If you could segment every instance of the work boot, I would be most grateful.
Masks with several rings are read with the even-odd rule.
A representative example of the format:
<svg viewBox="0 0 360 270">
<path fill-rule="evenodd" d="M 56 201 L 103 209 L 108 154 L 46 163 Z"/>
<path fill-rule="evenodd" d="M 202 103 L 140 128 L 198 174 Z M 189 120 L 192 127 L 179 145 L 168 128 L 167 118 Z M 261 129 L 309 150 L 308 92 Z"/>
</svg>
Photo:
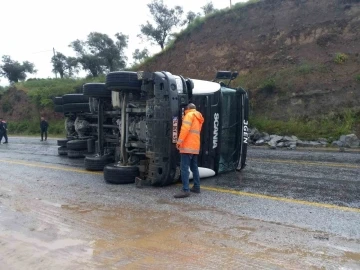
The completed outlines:
<svg viewBox="0 0 360 270">
<path fill-rule="evenodd" d="M 194 193 L 201 193 L 200 190 L 200 186 L 199 188 L 195 188 L 194 186 L 192 187 L 191 187 L 190 191 Z"/>
<path fill-rule="evenodd" d="M 8 144 L 8 142 L 4 142 L 3 144 Z"/>
<path fill-rule="evenodd" d="M 185 198 L 190 196 L 190 192 L 188 191 L 182 191 L 184 190 L 181 191 L 173 196 L 175 197 L 173 198 Z"/>
</svg>

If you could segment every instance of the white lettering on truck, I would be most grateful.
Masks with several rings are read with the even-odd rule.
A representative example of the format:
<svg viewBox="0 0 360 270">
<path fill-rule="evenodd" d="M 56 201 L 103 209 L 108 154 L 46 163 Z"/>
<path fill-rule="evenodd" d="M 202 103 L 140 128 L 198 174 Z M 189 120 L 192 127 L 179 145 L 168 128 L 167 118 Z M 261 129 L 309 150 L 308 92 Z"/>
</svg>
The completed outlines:
<svg viewBox="0 0 360 270">
<path fill-rule="evenodd" d="M 215 113 L 214 116 L 214 124 L 213 141 L 213 149 L 217 148 L 218 142 L 218 134 L 219 118 L 219 113 Z"/>
<path fill-rule="evenodd" d="M 248 121 L 244 120 L 243 123 L 243 143 L 247 144 L 249 136 L 248 131 L 249 131 L 248 126 Z"/>
</svg>

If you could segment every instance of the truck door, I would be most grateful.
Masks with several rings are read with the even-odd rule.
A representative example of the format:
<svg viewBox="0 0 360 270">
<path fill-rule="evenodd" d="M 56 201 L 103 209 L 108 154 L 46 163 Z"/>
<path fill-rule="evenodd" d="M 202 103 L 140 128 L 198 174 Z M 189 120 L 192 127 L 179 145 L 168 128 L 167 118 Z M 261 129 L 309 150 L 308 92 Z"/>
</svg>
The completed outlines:
<svg viewBox="0 0 360 270">
<path fill-rule="evenodd" d="M 201 135 L 201 147 L 200 152 L 198 158 L 198 166 L 211 169 L 216 173 L 218 172 L 220 155 L 220 145 L 219 145 L 221 134 L 221 118 L 220 114 L 221 106 L 220 97 L 221 99 L 220 90 L 212 93 L 206 94 L 193 94 L 192 98 L 192 102 L 197 106 L 197 110 L 201 112 L 205 120 L 202 128 Z"/>
</svg>

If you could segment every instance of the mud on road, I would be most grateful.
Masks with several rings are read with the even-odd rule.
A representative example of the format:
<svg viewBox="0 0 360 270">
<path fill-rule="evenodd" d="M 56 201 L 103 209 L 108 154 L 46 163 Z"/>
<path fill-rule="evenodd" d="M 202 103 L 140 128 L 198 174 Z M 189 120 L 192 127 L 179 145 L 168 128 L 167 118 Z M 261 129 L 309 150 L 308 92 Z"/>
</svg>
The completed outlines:
<svg viewBox="0 0 360 270">
<path fill-rule="evenodd" d="M 272 151 L 265 149 L 250 149 L 248 165 L 242 174 L 235 173 L 204 180 L 202 193 L 183 200 L 175 200 L 172 196 L 180 187 L 176 186 L 137 189 L 134 185 L 119 186 L 106 184 L 101 173 L 86 172 L 82 167 L 82 161 L 57 156 L 56 139 L 43 144 L 32 138 L 11 138 L 10 145 L 0 145 L 0 269 L 220 269 L 360 269 L 360 251 L 359 166 L 357 153 L 347 153 L 296 151 Z"/>
</svg>

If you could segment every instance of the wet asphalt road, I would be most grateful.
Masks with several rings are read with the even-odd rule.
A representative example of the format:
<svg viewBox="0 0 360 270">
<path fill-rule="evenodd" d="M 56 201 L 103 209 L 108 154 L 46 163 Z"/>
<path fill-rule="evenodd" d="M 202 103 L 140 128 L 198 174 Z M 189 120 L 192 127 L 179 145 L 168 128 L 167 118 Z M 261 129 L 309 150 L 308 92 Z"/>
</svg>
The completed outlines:
<svg viewBox="0 0 360 270">
<path fill-rule="evenodd" d="M 181 201 L 171 198 L 180 186 L 138 189 L 133 185 L 116 186 L 104 183 L 101 173 L 84 172 L 81 160 L 58 156 L 55 138 L 43 143 L 36 138 L 10 138 L 10 144 L 0 146 L 0 269 L 56 269 L 117 269 L 121 268 L 144 269 L 311 269 L 360 269 L 360 153 L 356 151 L 342 152 L 318 150 L 271 150 L 263 148 L 249 148 L 247 167 L 240 173 L 233 173 L 202 180 L 203 192 Z"/>
</svg>

